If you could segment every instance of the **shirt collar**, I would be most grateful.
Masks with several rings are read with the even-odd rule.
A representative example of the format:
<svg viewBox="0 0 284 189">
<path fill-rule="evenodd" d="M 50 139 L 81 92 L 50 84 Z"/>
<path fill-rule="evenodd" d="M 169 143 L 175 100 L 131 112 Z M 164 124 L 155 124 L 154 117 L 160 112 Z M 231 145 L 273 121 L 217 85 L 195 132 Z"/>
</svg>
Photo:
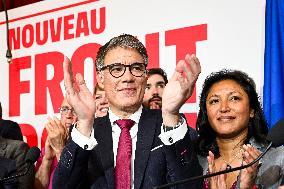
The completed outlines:
<svg viewBox="0 0 284 189">
<path fill-rule="evenodd" d="M 130 117 L 126 119 L 130 119 L 134 121 L 135 121 L 136 124 L 138 124 L 142 113 L 142 105 L 141 105 L 138 110 L 131 115 L 130 116 Z M 114 114 L 111 110 L 110 108 L 109 111 L 109 118 L 112 125 L 114 125 L 114 122 L 117 120 L 121 119 L 120 117 Z"/>
</svg>

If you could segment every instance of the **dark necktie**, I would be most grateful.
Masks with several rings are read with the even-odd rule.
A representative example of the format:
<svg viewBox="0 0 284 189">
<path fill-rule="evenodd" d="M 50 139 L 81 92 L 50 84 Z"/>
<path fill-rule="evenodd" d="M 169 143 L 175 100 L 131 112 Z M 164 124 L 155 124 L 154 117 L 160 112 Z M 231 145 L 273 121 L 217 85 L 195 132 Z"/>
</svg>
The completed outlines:
<svg viewBox="0 0 284 189">
<path fill-rule="evenodd" d="M 136 123 L 132 120 L 128 119 L 124 119 L 120 120 L 117 120 L 116 123 L 120 128 L 121 129 L 121 133 L 119 139 L 117 154 L 116 158 L 115 177 L 115 181 L 116 189 L 130 189 L 131 187 L 131 165 L 132 145 L 132 140 L 130 134 L 130 128 Z"/>
</svg>

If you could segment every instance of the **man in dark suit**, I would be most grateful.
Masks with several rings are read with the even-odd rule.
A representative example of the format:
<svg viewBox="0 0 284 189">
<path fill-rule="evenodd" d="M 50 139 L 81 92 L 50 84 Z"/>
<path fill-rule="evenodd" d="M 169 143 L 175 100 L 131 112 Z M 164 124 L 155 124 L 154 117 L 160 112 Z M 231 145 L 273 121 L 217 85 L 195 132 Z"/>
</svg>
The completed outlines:
<svg viewBox="0 0 284 189">
<path fill-rule="evenodd" d="M 25 172 L 27 168 L 27 164 L 25 164 L 25 161 L 26 155 L 29 149 L 28 145 L 25 142 L 17 140 L 12 140 L 4 138 L 0 136 L 0 170 L 3 174 L 4 171 L 6 173 L 2 175 L 2 178 L 14 175 Z M 17 188 L 22 189 L 33 188 L 34 178 L 35 173 L 34 172 L 34 167 L 32 167 L 27 174 L 16 179 L 13 179 L 9 180 L 3 184 L 5 189 L 6 188 L 14 188 L 15 185 L 16 187 Z M 2 167 L 2 172 L 1 170 Z"/>
<path fill-rule="evenodd" d="M 23 136 L 20 127 L 18 123 L 10 120 L 6 120 L 2 119 L 2 110 L 1 101 L 0 104 L 0 136 L 4 137 L 5 138 L 15 140 L 19 140 L 23 141 Z"/>
<path fill-rule="evenodd" d="M 191 95 L 196 81 L 201 70 L 199 61 L 195 56 L 186 55 L 185 60 L 179 61 L 174 74 L 164 90 L 162 110 L 150 110 L 141 106 L 147 81 L 146 67 L 148 62 L 148 56 L 145 48 L 141 42 L 133 36 L 125 34 L 114 38 L 100 48 L 96 58 L 97 78 L 98 83 L 105 91 L 109 104 L 109 115 L 94 120 L 95 110 L 95 102 L 81 75 L 76 74 L 76 81 L 73 80 L 71 63 L 66 57 L 63 65 L 64 71 L 64 83 L 68 102 L 75 110 L 78 120 L 71 133 L 72 140 L 64 147 L 53 181 L 53 188 L 77 188 L 124 189 L 129 188 L 145 189 L 201 174 L 200 166 L 193 151 L 187 126 L 184 119 L 179 116 L 179 109 Z M 179 188 L 200 188 L 200 181 L 177 186 Z M 57 126 L 55 121 L 50 120 L 50 124 Z"/>
</svg>

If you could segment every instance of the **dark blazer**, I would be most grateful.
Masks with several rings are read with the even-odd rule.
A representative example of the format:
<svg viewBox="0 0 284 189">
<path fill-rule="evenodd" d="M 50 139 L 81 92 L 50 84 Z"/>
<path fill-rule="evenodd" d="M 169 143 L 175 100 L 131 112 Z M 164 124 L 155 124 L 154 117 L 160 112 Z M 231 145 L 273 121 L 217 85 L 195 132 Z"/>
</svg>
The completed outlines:
<svg viewBox="0 0 284 189">
<path fill-rule="evenodd" d="M 155 148 L 163 144 L 158 136 L 161 132 L 162 118 L 160 110 L 150 110 L 143 108 L 140 120 L 138 124 L 138 128 L 134 167 L 134 189 L 148 189 L 154 186 L 160 185 L 202 174 L 202 170 L 199 164 L 191 143 L 189 132 L 186 135 L 183 140 L 178 141 L 172 145 Z M 53 189 L 74 188 L 89 188 L 114 189 L 114 160 L 112 134 L 111 124 L 108 115 L 104 117 L 95 119 L 94 128 L 95 137 L 98 144 L 92 151 L 86 151 L 81 148 L 71 140 L 64 148 L 53 179 Z M 178 188 L 196 189 L 201 188 L 201 181 L 193 182 L 178 186 Z"/>
<path fill-rule="evenodd" d="M 0 136 L 0 156 L 2 163 L 0 163 L 0 167 L 2 164 L 2 168 L 7 172 L 4 175 L 4 177 L 10 176 L 21 173 L 25 172 L 27 165 L 25 164 L 25 160 L 26 154 L 29 148 L 27 144 L 26 143 L 22 141 L 6 139 Z M 24 176 L 19 177 L 16 181 L 20 184 L 18 188 L 25 189 L 29 189 L 33 188 L 34 178 L 35 173 L 34 172 L 34 167 L 32 167 L 28 173 Z"/>
<path fill-rule="evenodd" d="M 19 140 L 23 141 L 23 136 L 20 127 L 18 123 L 10 120 L 0 120 L 0 136 L 2 136 L 4 138 L 15 140 Z"/>
<path fill-rule="evenodd" d="M 184 114 L 182 113 L 180 113 L 180 116 L 184 118 L 186 121 L 186 123 L 188 126 L 189 133 L 192 141 L 195 141 L 198 137 L 197 131 L 193 128 L 187 123 L 187 120 Z"/>
<path fill-rule="evenodd" d="M 1 157 L 0 158 L 0 179 L 3 179 L 9 177 L 10 174 L 12 173 L 16 174 L 16 169 L 17 171 L 16 165 L 16 161 L 14 160 Z M 18 183 L 17 179 L 11 179 L 1 182 L 0 180 L 0 189 L 17 189 L 18 187 Z"/>
</svg>

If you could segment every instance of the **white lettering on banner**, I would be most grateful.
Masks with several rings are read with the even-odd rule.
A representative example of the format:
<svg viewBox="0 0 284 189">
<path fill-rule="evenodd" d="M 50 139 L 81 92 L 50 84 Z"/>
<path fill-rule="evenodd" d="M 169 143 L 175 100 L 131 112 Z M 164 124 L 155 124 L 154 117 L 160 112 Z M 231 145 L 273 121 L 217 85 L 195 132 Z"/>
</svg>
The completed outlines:
<svg viewBox="0 0 284 189">
<path fill-rule="evenodd" d="M 50 40 L 51 42 L 55 42 L 72 39 L 90 35 L 91 34 L 99 34 L 103 32 L 106 25 L 105 20 L 106 14 L 105 7 L 100 8 L 89 11 L 80 12 L 75 15 L 75 14 L 68 15 L 54 19 L 46 20 L 41 21 L 34 24 L 27 24 L 22 27 L 18 27 L 9 29 L 10 39 L 9 37 L 10 44 L 12 49 L 15 50 L 23 48 L 29 48 L 34 45 L 35 42 L 38 45 L 44 45 Z"/>
</svg>

